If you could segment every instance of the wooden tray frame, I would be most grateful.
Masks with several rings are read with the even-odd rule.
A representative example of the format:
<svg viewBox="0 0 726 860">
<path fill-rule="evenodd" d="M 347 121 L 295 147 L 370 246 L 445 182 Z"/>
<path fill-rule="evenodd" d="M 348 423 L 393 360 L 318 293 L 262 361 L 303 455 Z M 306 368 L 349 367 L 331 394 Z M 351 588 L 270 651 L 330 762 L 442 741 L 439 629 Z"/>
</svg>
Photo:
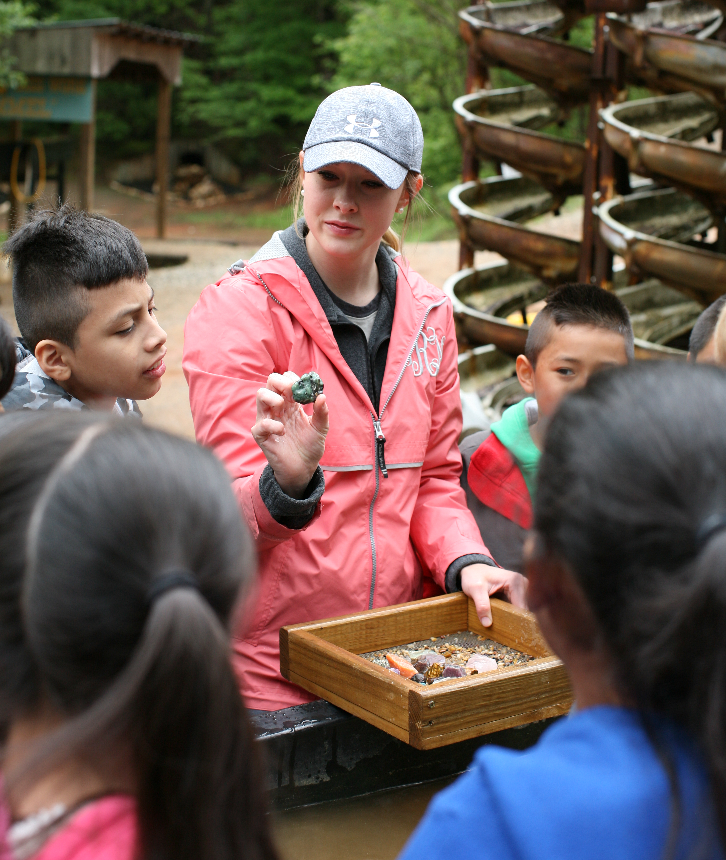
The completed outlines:
<svg viewBox="0 0 726 860">
<path fill-rule="evenodd" d="M 287 680 L 359 717 L 416 748 L 431 749 L 497 731 L 567 713 L 573 702 L 569 682 L 561 661 L 550 653 L 532 614 L 497 599 L 492 599 L 492 627 L 482 627 L 472 602 L 461 592 L 322 621 L 288 626 L 280 630 L 281 673 Z M 425 687 L 383 669 L 358 655 L 463 630 L 471 631 L 538 658 L 525 664 Z"/>
</svg>

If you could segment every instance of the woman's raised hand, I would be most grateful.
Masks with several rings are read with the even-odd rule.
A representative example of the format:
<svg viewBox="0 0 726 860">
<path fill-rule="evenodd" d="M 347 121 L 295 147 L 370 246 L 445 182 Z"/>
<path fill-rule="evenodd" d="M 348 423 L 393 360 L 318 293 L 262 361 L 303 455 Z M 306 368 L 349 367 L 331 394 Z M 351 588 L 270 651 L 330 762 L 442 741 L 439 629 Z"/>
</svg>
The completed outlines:
<svg viewBox="0 0 726 860">
<path fill-rule="evenodd" d="M 257 411 L 256 422 L 251 431 L 255 440 L 265 455 L 279 485 L 286 494 L 294 498 L 302 498 L 324 452 L 325 440 L 329 427 L 329 411 L 324 393 L 318 396 L 313 407 L 313 414 L 309 418 L 301 405 L 292 399 L 292 384 L 300 377 L 289 371 L 282 375 L 274 373 L 268 377 L 267 386 L 258 390 L 256 401 Z"/>
</svg>

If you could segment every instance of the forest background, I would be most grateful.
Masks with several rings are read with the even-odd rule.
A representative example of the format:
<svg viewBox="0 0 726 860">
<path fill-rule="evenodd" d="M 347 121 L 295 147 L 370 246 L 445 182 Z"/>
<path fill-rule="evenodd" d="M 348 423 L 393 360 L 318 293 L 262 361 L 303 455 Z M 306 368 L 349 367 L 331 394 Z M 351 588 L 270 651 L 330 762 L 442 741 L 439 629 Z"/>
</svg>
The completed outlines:
<svg viewBox="0 0 726 860">
<path fill-rule="evenodd" d="M 201 42 L 185 50 L 182 85 L 174 95 L 172 137 L 213 143 L 240 167 L 247 182 L 274 178 L 284 171 L 299 149 L 307 127 L 321 99 L 338 87 L 375 81 L 403 93 L 419 112 L 426 140 L 424 170 L 430 187 L 452 183 L 460 172 L 460 152 L 450 104 L 464 89 L 466 49 L 458 34 L 457 10 L 468 4 L 454 0 L 226 0 L 38 0 L 30 5 L 17 1 L 0 4 L 0 22 L 23 23 L 28 13 L 40 21 L 84 20 L 110 17 L 201 36 Z M 156 86 L 103 80 L 98 87 L 97 120 L 97 152 L 101 168 L 105 160 L 136 157 L 153 149 L 156 103 Z"/>
</svg>

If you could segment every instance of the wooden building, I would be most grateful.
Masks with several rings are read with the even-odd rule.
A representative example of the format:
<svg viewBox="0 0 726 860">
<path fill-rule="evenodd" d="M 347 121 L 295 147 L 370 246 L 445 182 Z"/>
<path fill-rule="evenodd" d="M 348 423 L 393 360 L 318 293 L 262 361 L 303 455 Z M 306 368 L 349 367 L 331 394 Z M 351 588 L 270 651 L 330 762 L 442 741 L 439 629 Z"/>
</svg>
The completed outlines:
<svg viewBox="0 0 726 860">
<path fill-rule="evenodd" d="M 80 195 L 82 207 L 93 210 L 95 164 L 95 121 L 97 80 L 106 79 L 158 82 L 158 100 L 156 133 L 157 235 L 163 239 L 166 229 L 172 87 L 181 83 L 181 66 L 184 47 L 196 41 L 198 37 L 126 22 L 114 18 L 84 21 L 41 24 L 15 32 L 9 43 L 10 53 L 17 58 L 17 69 L 27 76 L 26 86 L 4 92 L 0 97 L 0 119 L 13 120 L 13 136 L 19 140 L 21 136 L 20 124 L 23 119 L 81 123 Z"/>
</svg>

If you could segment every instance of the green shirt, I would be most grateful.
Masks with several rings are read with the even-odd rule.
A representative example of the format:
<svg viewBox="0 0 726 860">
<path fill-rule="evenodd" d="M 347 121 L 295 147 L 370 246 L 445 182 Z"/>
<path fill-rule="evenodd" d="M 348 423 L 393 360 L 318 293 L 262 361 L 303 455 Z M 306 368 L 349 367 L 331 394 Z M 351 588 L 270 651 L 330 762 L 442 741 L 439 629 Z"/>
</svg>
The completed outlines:
<svg viewBox="0 0 726 860">
<path fill-rule="evenodd" d="M 534 500 L 537 471 L 541 453 L 533 441 L 530 433 L 525 408 L 526 403 L 534 398 L 526 398 L 504 411 L 501 420 L 491 425 L 491 431 L 510 452 L 519 466 L 528 489 L 531 499 Z"/>
</svg>

